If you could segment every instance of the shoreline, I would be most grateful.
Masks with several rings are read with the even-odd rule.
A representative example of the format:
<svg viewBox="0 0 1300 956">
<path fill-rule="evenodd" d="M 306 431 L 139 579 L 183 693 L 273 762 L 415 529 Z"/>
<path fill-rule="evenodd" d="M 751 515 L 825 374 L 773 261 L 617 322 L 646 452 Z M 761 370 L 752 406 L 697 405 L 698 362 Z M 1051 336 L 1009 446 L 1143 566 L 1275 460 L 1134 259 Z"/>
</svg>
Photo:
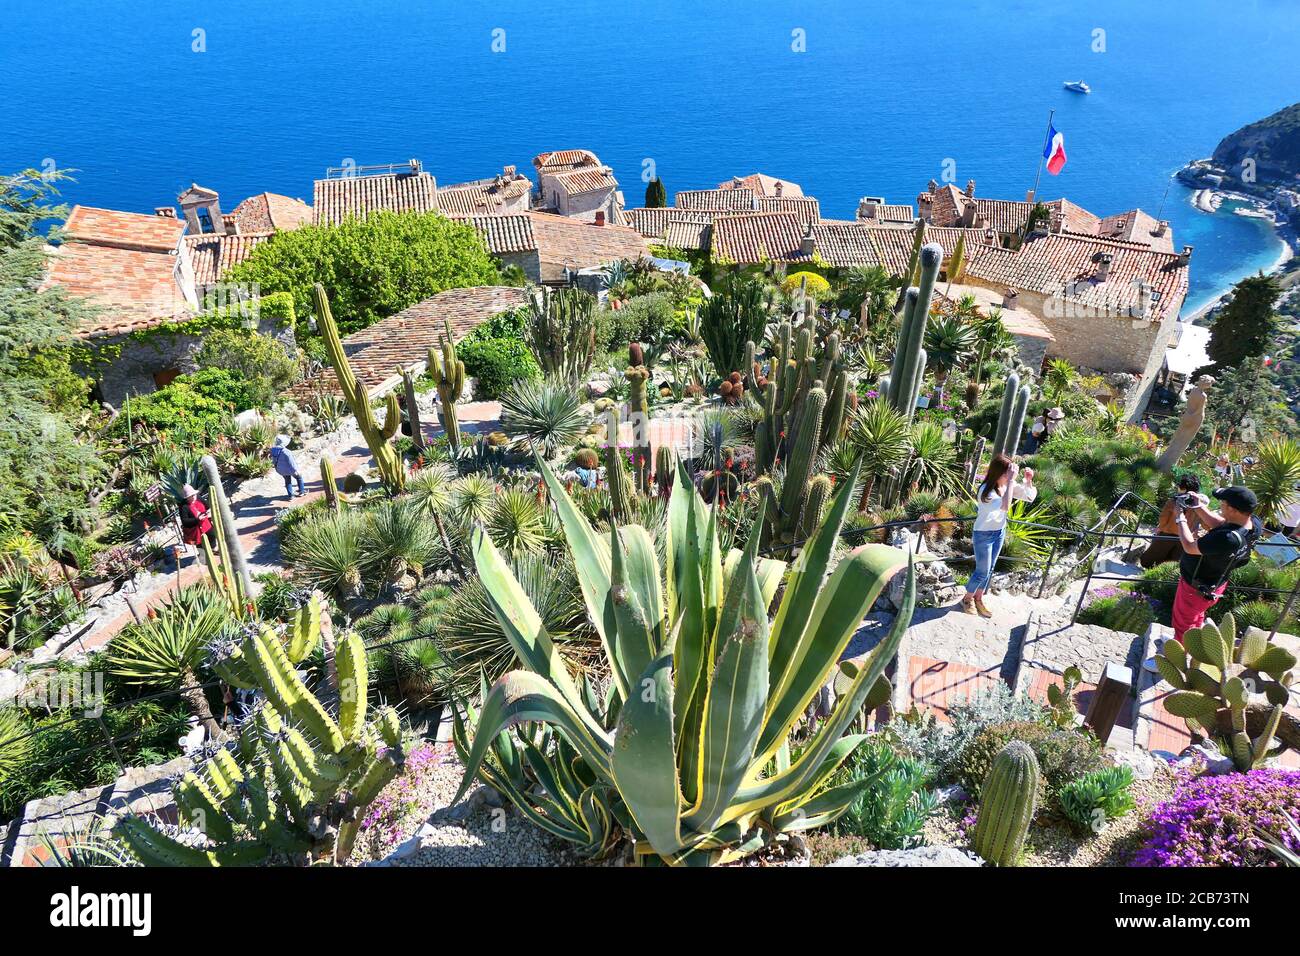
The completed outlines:
<svg viewBox="0 0 1300 956">
<path fill-rule="evenodd" d="M 1281 246 L 1277 257 L 1269 267 L 1262 269 L 1265 275 L 1279 275 L 1300 250 L 1300 237 L 1286 219 L 1281 219 L 1268 201 L 1258 196 L 1206 186 L 1195 185 L 1189 201 L 1199 210 L 1211 215 L 1221 214 L 1223 202 L 1231 201 L 1245 204 L 1249 210 L 1234 210 L 1231 214 L 1239 214 L 1268 219 Z M 1232 285 L 1218 291 L 1206 303 L 1179 317 L 1179 321 L 1194 323 L 1224 304 L 1232 292 Z"/>
</svg>

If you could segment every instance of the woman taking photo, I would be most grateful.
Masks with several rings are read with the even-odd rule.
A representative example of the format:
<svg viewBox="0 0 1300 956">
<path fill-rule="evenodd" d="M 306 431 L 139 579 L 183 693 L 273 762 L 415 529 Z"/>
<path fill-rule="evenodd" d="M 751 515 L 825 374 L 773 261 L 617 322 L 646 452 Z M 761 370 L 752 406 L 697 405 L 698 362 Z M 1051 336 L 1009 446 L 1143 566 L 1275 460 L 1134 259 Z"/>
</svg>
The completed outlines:
<svg viewBox="0 0 1300 956">
<path fill-rule="evenodd" d="M 1032 469 L 1025 469 L 1025 483 L 1018 483 L 1016 479 L 1019 468 L 1006 454 L 998 454 L 992 459 L 987 473 L 977 490 L 978 511 L 973 527 L 973 544 L 975 567 L 966 585 L 966 593 L 961 602 L 964 612 L 988 618 L 993 614 L 984 604 L 982 599 L 1005 541 L 1007 514 L 1014 498 L 1033 502 L 1038 490 L 1032 485 L 1033 475 Z"/>
</svg>

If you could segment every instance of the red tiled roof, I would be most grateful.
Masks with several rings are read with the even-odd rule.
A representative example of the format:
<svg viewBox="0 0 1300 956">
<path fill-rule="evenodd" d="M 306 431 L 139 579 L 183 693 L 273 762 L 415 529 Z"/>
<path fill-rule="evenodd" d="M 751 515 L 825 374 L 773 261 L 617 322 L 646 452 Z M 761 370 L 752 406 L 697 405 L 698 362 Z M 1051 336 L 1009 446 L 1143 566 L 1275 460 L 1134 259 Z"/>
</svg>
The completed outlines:
<svg viewBox="0 0 1300 956">
<path fill-rule="evenodd" d="M 312 221 L 312 207 L 301 200 L 277 194 L 265 192 L 246 199 L 239 204 L 229 218 L 233 218 L 241 234 L 261 234 L 296 229 Z"/>
<path fill-rule="evenodd" d="M 1101 236 L 1138 243 L 1159 251 L 1173 252 L 1172 231 L 1166 227 L 1162 236 L 1157 234 L 1160 222 L 1140 209 L 1135 209 L 1101 219 L 1095 229 L 1085 230 Z"/>
<path fill-rule="evenodd" d="M 63 238 L 105 246 L 168 253 L 175 252 L 185 228 L 185 221 L 170 217 L 140 214 L 76 205 L 72 210 L 62 230 Z"/>
<path fill-rule="evenodd" d="M 631 227 L 635 229 L 644 237 L 650 239 L 662 239 L 669 221 L 709 224 L 712 220 L 714 214 L 705 210 L 685 210 L 674 207 L 639 207 L 625 210 L 624 215 Z"/>
<path fill-rule="evenodd" d="M 867 218 L 860 215 L 859 221 L 870 223 L 892 223 L 909 224 L 913 223 L 916 217 L 913 208 L 910 204 L 890 204 L 880 203 L 875 205 L 875 213 L 874 218 Z"/>
<path fill-rule="evenodd" d="M 777 193 L 776 186 L 781 184 L 781 197 L 799 197 L 803 195 L 801 187 L 797 184 L 764 174 L 756 173 L 741 177 L 736 177 L 718 185 L 717 189 L 748 189 L 760 197 L 775 197 Z"/>
<path fill-rule="evenodd" d="M 484 239 L 488 249 L 493 255 L 500 255 L 530 251 L 537 248 L 537 242 L 532 229 L 532 221 L 528 213 L 517 213 L 501 215 L 485 215 L 459 216 L 452 213 L 453 218 L 460 218 L 472 225 Z"/>
<path fill-rule="evenodd" d="M 973 200 L 976 218 L 971 225 L 991 228 L 1000 233 L 1012 234 L 1020 231 L 1027 221 L 1034 205 L 1032 202 L 977 198 Z"/>
<path fill-rule="evenodd" d="M 717 212 L 738 211 L 754 211 L 758 209 L 758 195 L 748 189 L 715 189 L 713 190 L 691 190 L 678 192 L 675 196 L 675 206 L 681 209 L 713 211 Z"/>
<path fill-rule="evenodd" d="M 784 196 L 779 198 L 773 197 L 759 197 L 759 210 L 764 211 L 794 212 L 804 224 L 814 223 L 820 220 L 820 208 L 818 200 L 812 197 L 794 196 Z"/>
<path fill-rule="evenodd" d="M 647 254 L 646 244 L 638 232 L 628 227 L 609 224 L 601 226 L 563 216 L 540 212 L 529 212 L 529 216 L 538 251 L 542 281 L 556 281 L 563 278 L 564 268 L 579 269 L 602 265 L 616 260 L 641 258 Z"/>
<path fill-rule="evenodd" d="M 414 174 L 361 175 L 317 180 L 314 189 L 314 219 L 317 224 L 339 223 L 350 217 L 364 218 L 376 210 L 434 212 L 439 210 L 436 181 L 430 173 L 421 172 Z"/>
<path fill-rule="evenodd" d="M 343 338 L 343 345 L 354 373 L 372 395 L 392 385 L 398 369 L 422 369 L 430 350 L 444 333 L 444 322 L 450 320 L 454 340 L 459 341 L 480 323 L 496 314 L 519 307 L 526 302 L 524 289 L 498 286 L 446 290 L 367 328 Z M 338 393 L 337 379 L 331 367 L 293 387 L 288 394 L 299 401 L 321 392 Z"/>
<path fill-rule="evenodd" d="M 1089 211 L 1064 198 L 1045 203 L 1052 214 L 1051 231 L 1056 232 L 1062 231 L 1097 235 L 1101 219 Z"/>
<path fill-rule="evenodd" d="M 246 259 L 255 247 L 270 237 L 272 232 L 218 235 L 210 234 L 184 237 L 184 242 L 189 252 L 197 286 L 201 288 L 216 284 L 226 271 Z"/>
<path fill-rule="evenodd" d="M 800 247 L 806 228 L 795 213 L 783 212 L 751 212 L 716 216 L 712 227 L 711 250 L 714 261 L 741 265 L 759 264 L 767 261 L 794 262 L 812 261 L 813 255 L 802 253 Z"/>
<path fill-rule="evenodd" d="M 48 271 L 41 288 L 59 286 L 72 295 L 86 299 L 102 310 L 76 331 L 79 336 L 111 334 L 149 326 L 186 312 L 189 305 L 180 292 L 175 279 L 176 255 L 73 241 L 63 243 L 51 256 Z"/>
<path fill-rule="evenodd" d="M 445 215 L 454 216 L 490 215 L 502 212 L 507 201 L 518 198 L 531 190 L 531 183 L 525 176 L 500 182 L 492 179 L 441 187 L 438 191 L 439 206 Z"/>
<path fill-rule="evenodd" d="M 550 173 L 586 166 L 597 166 L 601 164 L 595 154 L 589 150 L 581 149 L 573 149 L 544 152 L 533 158 L 533 165 L 539 173 L 544 171 Z"/>
<path fill-rule="evenodd" d="M 555 174 L 553 178 L 570 195 L 616 188 L 618 183 L 609 167 L 583 167 Z"/>
<path fill-rule="evenodd" d="M 674 219 L 670 219 L 667 223 L 662 239 L 663 245 L 675 249 L 697 251 L 709 248 L 711 224 L 707 222 Z"/>
</svg>

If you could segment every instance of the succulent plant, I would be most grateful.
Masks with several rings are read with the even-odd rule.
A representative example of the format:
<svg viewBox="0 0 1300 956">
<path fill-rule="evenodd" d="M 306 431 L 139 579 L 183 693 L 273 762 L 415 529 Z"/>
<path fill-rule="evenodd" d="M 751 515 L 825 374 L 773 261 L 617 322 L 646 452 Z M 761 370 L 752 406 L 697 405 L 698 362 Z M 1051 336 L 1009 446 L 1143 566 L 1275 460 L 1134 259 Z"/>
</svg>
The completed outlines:
<svg viewBox="0 0 1300 956">
<path fill-rule="evenodd" d="M 459 455 L 461 448 L 461 436 L 455 404 L 463 393 L 466 375 L 464 363 L 458 356 L 449 320 L 445 320 L 444 330 L 438 348 L 429 348 L 428 371 L 437 388 L 442 426 L 453 456 Z"/>
<path fill-rule="evenodd" d="M 545 374 L 577 390 L 585 381 L 595 355 L 596 338 L 595 297 L 585 291 L 572 287 L 555 290 L 543 288 L 531 290 L 528 300 L 530 314 L 525 326 L 525 339 Z"/>
<path fill-rule="evenodd" d="M 917 285 L 907 289 L 903 299 L 903 311 L 898 340 L 885 392 L 890 403 L 910 419 L 914 414 L 924 375 L 926 363 L 926 352 L 923 346 L 934 287 L 943 258 L 943 248 L 935 242 L 920 247 L 917 265 L 919 276 Z"/>
<path fill-rule="evenodd" d="M 572 554 L 589 620 L 601 639 L 612 681 L 606 698 L 588 681 L 576 683 L 503 557 L 481 530 L 474 533 L 475 566 L 521 666 L 500 678 L 485 694 L 480 709 L 456 717 L 454 738 L 466 770 L 458 801 L 478 775 L 498 788 L 529 818 L 594 854 L 609 851 L 614 820 L 631 840 L 636 862 L 681 865 L 719 863 L 745 856 L 791 832 L 828 824 L 846 811 L 870 780 L 826 787 L 828 780 L 866 736 L 845 733 L 863 710 L 886 700 L 890 688 L 883 675 L 910 620 L 916 586 L 909 568 L 903 607 L 888 634 L 860 665 L 827 718 L 793 755 L 790 736 L 811 701 L 836 671 L 839 657 L 886 582 L 909 563 L 906 553 L 883 545 L 862 545 L 830 571 L 832 553 L 851 503 L 849 490 L 840 490 L 825 520 L 792 567 L 774 620 L 767 613 L 787 566 L 757 556 L 761 510 L 745 552 L 720 553 L 716 513 L 704 504 L 681 465 L 671 495 L 662 546 L 668 565 L 662 578 L 655 540 L 637 524 L 612 529 L 607 539 L 592 529 L 545 463 L 538 461 Z M 550 725 L 565 746 L 543 749 L 532 732 L 503 733 L 519 723 Z"/>
<path fill-rule="evenodd" d="M 1176 689 L 1162 701 L 1169 714 L 1183 718 L 1191 732 L 1205 738 L 1226 737 L 1231 757 L 1239 770 L 1256 769 L 1288 748 L 1286 744 L 1273 745 L 1295 678 L 1296 656 L 1281 645 L 1270 641 L 1267 632 L 1251 626 L 1238 636 L 1234 616 L 1228 612 L 1218 624 L 1209 619 L 1202 627 L 1186 630 L 1181 641 L 1168 638 L 1154 658 L 1160 675 Z M 1250 736 L 1252 711 L 1264 714 L 1255 737 Z"/>
<path fill-rule="evenodd" d="M 985 860 L 998 866 L 1014 866 L 1019 858 L 1029 826 L 1036 812 L 1039 776 L 1037 759 L 1029 745 L 1014 739 L 998 754 L 984 782 L 977 820 L 971 837 L 973 850 Z"/>
<path fill-rule="evenodd" d="M 1029 384 L 1021 386 L 1018 373 L 1011 372 L 1008 376 L 1000 409 L 992 450 L 993 454 L 1015 455 L 1023 429 L 1031 392 Z"/>
</svg>

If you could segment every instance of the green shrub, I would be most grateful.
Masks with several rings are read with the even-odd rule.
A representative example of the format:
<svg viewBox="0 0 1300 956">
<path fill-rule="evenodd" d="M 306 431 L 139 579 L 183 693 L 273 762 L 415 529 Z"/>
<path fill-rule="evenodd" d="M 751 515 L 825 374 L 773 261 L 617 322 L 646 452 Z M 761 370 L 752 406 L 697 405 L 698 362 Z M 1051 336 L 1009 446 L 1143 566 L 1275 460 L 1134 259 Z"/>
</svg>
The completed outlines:
<svg viewBox="0 0 1300 956">
<path fill-rule="evenodd" d="M 1115 766 L 1093 771 L 1063 785 L 1058 796 L 1061 810 L 1067 819 L 1081 831 L 1099 833 L 1111 821 L 1132 811 L 1136 804 L 1129 790 L 1133 780 L 1132 769 L 1126 766 Z"/>
<path fill-rule="evenodd" d="M 663 292 L 654 292 L 629 299 L 618 310 L 604 309 L 597 315 L 597 331 L 598 347 L 609 352 L 624 351 L 630 342 L 650 343 L 659 341 L 677 323 L 671 296 Z"/>
<path fill-rule="evenodd" d="M 165 432 L 173 444 L 188 448 L 210 447 L 228 428 L 230 417 L 230 408 L 226 403 L 204 394 L 182 376 L 160 389 L 147 395 L 130 397 L 124 404 L 124 411 L 114 423 L 114 432 L 125 435 L 128 417 L 134 426 L 142 424 L 150 429 Z"/>
<path fill-rule="evenodd" d="M 282 391 L 295 382 L 299 373 L 299 361 L 280 342 L 270 336 L 221 328 L 206 335 L 196 359 L 201 371 L 188 377 L 192 378 L 214 372 L 225 372 L 242 384 L 243 392 L 236 406 L 239 410 L 254 407 L 262 408 L 270 406 Z"/>
<path fill-rule="evenodd" d="M 1078 618 L 1079 623 L 1099 625 L 1114 630 L 1139 635 L 1144 634 L 1149 626 L 1158 618 L 1148 598 L 1135 594 L 1125 594 L 1098 598 L 1080 610 Z"/>
<path fill-rule="evenodd" d="M 240 411 L 257 406 L 259 389 L 256 382 L 237 373 L 223 368 L 211 367 L 177 377 L 172 384 L 179 382 L 192 388 L 197 394 L 215 401 L 233 411 Z"/>
<path fill-rule="evenodd" d="M 836 825 L 836 831 L 866 837 L 878 849 L 907 849 L 924 843 L 922 833 L 927 821 L 939 806 L 939 798 L 933 791 L 924 789 L 929 773 L 928 768 L 917 760 L 899 755 L 885 741 L 873 740 L 859 746 L 836 777 L 836 785 L 868 780 L 872 781 Z"/>
<path fill-rule="evenodd" d="M 468 343 L 501 338 L 523 341 L 526 327 L 530 317 L 530 310 L 526 305 L 498 313 L 478 325 L 461 342 Z"/>
<path fill-rule="evenodd" d="M 956 779 L 973 797 L 978 798 L 984 781 L 997 755 L 1011 740 L 1019 740 L 1030 746 L 1037 758 L 1045 787 L 1043 805 L 1054 807 L 1060 790 L 1065 784 L 1102 767 L 1102 745 L 1092 735 L 1072 730 L 1059 730 L 1031 721 L 1014 721 L 990 726 L 978 733 L 964 749 L 956 762 Z"/>
<path fill-rule="evenodd" d="M 515 382 L 522 379 L 531 380 L 540 377 L 541 371 L 534 357 L 521 340 L 504 338 L 472 340 L 465 340 L 457 346 L 458 357 L 464 362 L 467 375 L 476 379 L 475 397 L 479 399 L 492 400 L 499 398 Z"/>
<path fill-rule="evenodd" d="M 258 285 L 262 293 L 289 292 L 298 315 L 311 315 L 313 283 L 323 282 L 342 334 L 347 335 L 446 289 L 492 284 L 500 280 L 496 265 L 474 227 L 433 213 L 380 211 L 362 219 L 351 219 L 339 224 L 309 226 L 278 233 L 257 247 L 247 259 L 227 272 L 223 281 Z"/>
</svg>

